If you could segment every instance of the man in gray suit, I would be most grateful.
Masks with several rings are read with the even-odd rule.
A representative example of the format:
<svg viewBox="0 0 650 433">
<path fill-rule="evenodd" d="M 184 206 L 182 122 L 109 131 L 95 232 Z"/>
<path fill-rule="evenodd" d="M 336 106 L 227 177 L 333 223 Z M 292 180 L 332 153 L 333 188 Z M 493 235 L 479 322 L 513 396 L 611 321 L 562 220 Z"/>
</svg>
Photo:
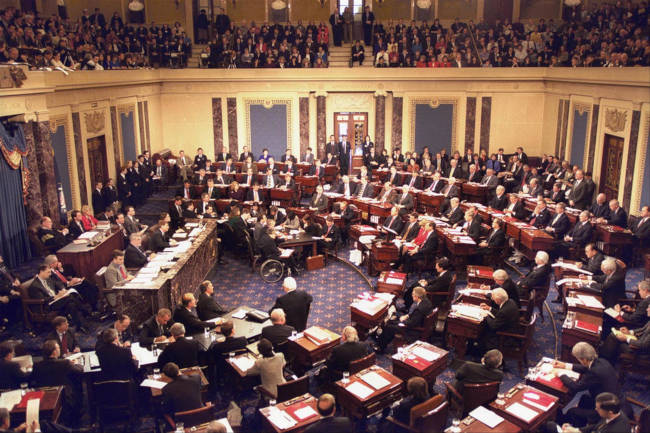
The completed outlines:
<svg viewBox="0 0 650 433">
<path fill-rule="evenodd" d="M 176 162 L 181 178 L 184 182 L 192 173 L 191 168 L 192 164 L 192 160 L 186 156 L 183 150 L 179 151 L 179 156 Z"/>
<path fill-rule="evenodd" d="M 126 214 L 124 223 L 124 227 L 126 230 L 128 235 L 139 232 L 143 232 L 148 226 L 140 224 L 139 220 L 135 218 L 135 210 L 133 206 L 128 206 L 126 209 Z"/>
<path fill-rule="evenodd" d="M 113 259 L 106 269 L 104 276 L 106 287 L 109 289 L 115 285 L 124 281 L 128 281 L 132 280 L 135 276 L 128 274 L 128 273 L 124 265 L 124 252 L 120 250 L 114 250 L 112 255 Z"/>
</svg>

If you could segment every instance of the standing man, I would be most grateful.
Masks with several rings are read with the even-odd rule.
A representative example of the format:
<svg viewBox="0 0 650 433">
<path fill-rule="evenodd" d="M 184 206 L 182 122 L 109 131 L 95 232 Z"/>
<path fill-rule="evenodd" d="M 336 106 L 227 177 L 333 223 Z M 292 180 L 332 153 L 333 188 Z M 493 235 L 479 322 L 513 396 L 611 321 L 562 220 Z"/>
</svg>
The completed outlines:
<svg viewBox="0 0 650 433">
<path fill-rule="evenodd" d="M 351 153 L 350 144 L 347 139 L 347 135 L 343 134 L 339 143 L 338 148 L 339 154 L 340 170 L 342 174 L 348 174 Z"/>
<path fill-rule="evenodd" d="M 370 9 L 370 7 L 366 5 L 363 12 L 362 17 L 364 36 L 364 44 L 369 47 L 372 43 L 372 32 L 374 24 L 375 18 L 374 13 Z"/>
<path fill-rule="evenodd" d="M 296 290 L 297 285 L 294 277 L 286 277 L 283 283 L 283 290 L 285 294 L 277 298 L 274 305 L 270 310 L 270 314 L 275 309 L 280 308 L 286 313 L 286 324 L 293 327 L 299 332 L 304 331 L 306 327 L 310 306 L 313 300 L 312 296 L 306 292 L 301 290 Z"/>
<path fill-rule="evenodd" d="M 342 43 L 343 31 L 343 18 L 340 12 L 338 7 L 330 17 L 329 21 L 332 28 L 333 40 L 335 46 L 340 47 Z"/>
</svg>

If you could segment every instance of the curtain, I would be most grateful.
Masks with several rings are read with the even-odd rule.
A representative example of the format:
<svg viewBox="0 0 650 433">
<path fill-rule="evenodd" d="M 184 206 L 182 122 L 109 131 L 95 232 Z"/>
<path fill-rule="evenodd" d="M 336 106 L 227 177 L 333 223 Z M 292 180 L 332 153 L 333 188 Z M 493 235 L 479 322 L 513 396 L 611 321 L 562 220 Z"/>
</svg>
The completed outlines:
<svg viewBox="0 0 650 433">
<path fill-rule="evenodd" d="M 19 125 L 12 125 L 10 130 L 5 129 L 5 125 L 0 122 L 0 145 L 4 158 L 0 158 L 0 199 L 3 203 L 0 207 L 0 254 L 9 267 L 15 267 L 31 258 L 30 244 L 27 232 L 27 221 L 23 195 L 22 162 L 26 149 L 26 145 L 22 129 Z"/>
</svg>

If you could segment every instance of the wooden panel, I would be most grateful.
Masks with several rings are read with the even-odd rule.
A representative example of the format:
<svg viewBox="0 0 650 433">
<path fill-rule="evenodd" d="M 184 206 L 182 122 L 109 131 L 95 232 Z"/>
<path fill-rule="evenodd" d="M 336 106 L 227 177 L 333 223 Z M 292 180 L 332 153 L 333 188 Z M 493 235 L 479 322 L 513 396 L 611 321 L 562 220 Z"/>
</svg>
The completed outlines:
<svg viewBox="0 0 650 433">
<path fill-rule="evenodd" d="M 623 138 L 618 137 L 606 134 L 604 141 L 604 147 L 603 152 L 599 191 L 604 192 L 608 200 L 613 199 L 618 197 L 619 184 L 624 146 L 624 142 Z"/>
</svg>

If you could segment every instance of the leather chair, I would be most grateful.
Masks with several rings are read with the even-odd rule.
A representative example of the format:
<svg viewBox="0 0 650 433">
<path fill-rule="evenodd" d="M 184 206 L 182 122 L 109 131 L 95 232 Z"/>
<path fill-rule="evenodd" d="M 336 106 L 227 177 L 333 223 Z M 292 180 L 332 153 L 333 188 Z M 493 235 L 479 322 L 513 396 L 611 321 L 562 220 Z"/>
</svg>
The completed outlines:
<svg viewBox="0 0 650 433">
<path fill-rule="evenodd" d="M 536 292 L 534 304 L 535 302 L 535 306 L 539 311 L 543 323 L 544 321 L 544 315 L 543 311 L 544 303 L 548 295 L 550 287 L 550 278 L 551 274 L 549 273 L 546 280 L 543 284 L 530 288 Z"/>
<path fill-rule="evenodd" d="M 21 300 L 23 311 L 23 319 L 25 327 L 31 330 L 35 324 L 50 324 L 51 322 L 58 314 L 54 311 L 50 311 L 44 299 L 33 299 L 29 297 L 28 290 L 33 280 L 33 278 L 21 283 L 20 288 Z"/>
<path fill-rule="evenodd" d="M 533 313 L 530 319 L 525 323 L 520 323 L 522 329 L 520 333 L 501 332 L 503 331 L 496 332 L 499 339 L 499 349 L 503 355 L 504 358 L 516 359 L 518 363 L 519 375 L 523 377 L 523 365 L 528 366 L 527 351 L 533 338 L 537 316 L 537 314 Z M 513 341 L 518 344 L 512 345 Z"/>
<path fill-rule="evenodd" d="M 351 375 L 359 372 L 376 364 L 376 356 L 374 352 L 366 356 L 357 360 L 350 362 L 349 368 L 349 372 Z"/>
<path fill-rule="evenodd" d="M 520 299 L 520 318 L 528 321 L 532 315 L 535 307 L 536 292 L 534 289 L 529 291 L 529 299 Z"/>
<path fill-rule="evenodd" d="M 459 418 L 463 418 L 470 412 L 477 407 L 492 402 L 496 397 L 500 386 L 500 382 L 486 382 L 488 383 L 465 384 L 461 394 L 451 383 L 445 383 L 447 390 L 447 401 L 450 406 L 450 410 L 454 412 Z"/>
<path fill-rule="evenodd" d="M 181 412 L 175 412 L 172 426 L 175 430 L 177 422 L 182 422 L 186 428 L 196 426 L 210 422 L 216 418 L 215 411 L 215 407 L 210 404 L 197 409 Z"/>
<path fill-rule="evenodd" d="M 136 410 L 137 404 L 135 398 L 135 392 L 133 383 L 128 380 L 110 380 L 110 381 L 92 382 L 92 398 L 94 405 L 90 406 L 95 408 L 97 418 L 101 432 L 107 431 L 116 432 L 115 425 L 121 425 L 125 433 L 132 431 L 135 424 L 137 415 Z"/>
<path fill-rule="evenodd" d="M 104 266 L 95 273 L 95 283 L 104 299 L 111 310 L 116 311 L 118 304 L 118 292 L 115 288 L 107 289 L 104 275 L 108 266 Z"/>
<path fill-rule="evenodd" d="M 435 329 L 438 315 L 438 308 L 434 308 L 430 314 L 425 318 L 422 326 L 409 329 L 409 335 L 416 335 L 416 339 L 421 341 L 428 342 Z M 397 333 L 393 341 L 393 344 L 395 348 L 401 347 L 407 343 L 408 338 L 405 333 Z"/>
<path fill-rule="evenodd" d="M 410 421 L 408 426 L 390 416 L 386 418 L 388 422 L 410 433 L 418 433 L 443 432 L 447 420 L 449 409 L 449 404 L 444 399 L 442 395 L 436 395 L 428 400 L 413 407 L 410 412 Z"/>
<path fill-rule="evenodd" d="M 309 392 L 309 376 L 305 374 L 305 376 L 277 385 L 277 397 L 273 396 L 270 392 L 260 385 L 255 387 L 256 391 L 260 392 L 263 398 L 268 400 L 273 399 L 280 403 L 305 394 Z"/>
</svg>

